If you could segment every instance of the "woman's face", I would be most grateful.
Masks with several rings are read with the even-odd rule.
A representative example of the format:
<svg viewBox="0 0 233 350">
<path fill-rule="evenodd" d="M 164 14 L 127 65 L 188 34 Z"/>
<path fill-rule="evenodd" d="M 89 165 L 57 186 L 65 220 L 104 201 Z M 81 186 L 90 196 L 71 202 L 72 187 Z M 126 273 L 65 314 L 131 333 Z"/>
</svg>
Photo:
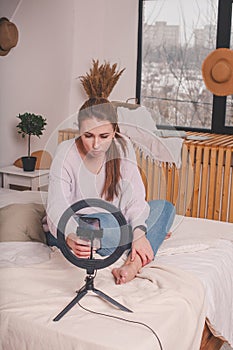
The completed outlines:
<svg viewBox="0 0 233 350">
<path fill-rule="evenodd" d="M 113 126 L 109 121 L 101 121 L 94 117 L 82 121 L 80 127 L 80 132 L 81 136 L 80 136 L 83 145 L 84 151 L 88 156 L 95 157 L 100 157 L 104 155 L 110 146 L 115 133 Z"/>
</svg>

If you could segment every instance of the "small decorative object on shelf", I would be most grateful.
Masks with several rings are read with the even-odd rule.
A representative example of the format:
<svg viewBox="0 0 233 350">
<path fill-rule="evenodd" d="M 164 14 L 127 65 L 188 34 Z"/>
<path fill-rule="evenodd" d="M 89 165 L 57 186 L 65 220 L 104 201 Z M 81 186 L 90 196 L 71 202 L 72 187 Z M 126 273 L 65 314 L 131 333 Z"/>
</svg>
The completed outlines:
<svg viewBox="0 0 233 350">
<path fill-rule="evenodd" d="M 47 125 L 46 119 L 40 115 L 36 115 L 31 113 L 25 112 L 24 114 L 20 114 L 16 117 L 20 119 L 20 121 L 16 127 L 18 128 L 18 133 L 22 135 L 23 139 L 27 134 L 28 136 L 28 151 L 27 156 L 22 157 L 23 169 L 25 171 L 34 171 L 35 169 L 36 161 L 36 157 L 32 157 L 31 154 L 31 136 L 33 135 L 39 137 L 43 134 L 43 132 L 45 129 L 45 125 Z"/>
</svg>

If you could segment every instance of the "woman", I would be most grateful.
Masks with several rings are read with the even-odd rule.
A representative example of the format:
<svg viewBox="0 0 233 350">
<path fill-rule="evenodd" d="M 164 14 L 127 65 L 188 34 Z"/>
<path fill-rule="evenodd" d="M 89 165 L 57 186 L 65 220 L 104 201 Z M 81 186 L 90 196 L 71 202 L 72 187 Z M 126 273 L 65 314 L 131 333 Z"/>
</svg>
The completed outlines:
<svg viewBox="0 0 233 350">
<path fill-rule="evenodd" d="M 142 267 L 151 262 L 170 228 L 174 218 L 175 212 L 173 205 L 165 201 L 153 201 L 148 204 L 145 200 L 145 189 L 137 165 L 135 154 L 130 140 L 123 136 L 119 131 L 115 109 L 107 99 L 99 98 L 91 98 L 81 107 L 78 117 L 78 123 L 80 135 L 76 140 L 68 140 L 59 145 L 58 150 L 51 166 L 47 208 L 48 224 L 51 232 L 56 236 L 56 227 L 63 212 L 72 204 L 82 199 L 89 198 L 100 198 L 111 203 L 121 210 L 127 221 L 132 227 L 133 234 L 131 250 L 125 263 L 119 268 L 114 268 L 112 272 L 117 284 L 125 283 L 133 279 Z M 73 220 L 66 228 L 66 243 L 72 250 L 74 254 L 81 258 L 88 258 L 90 254 L 90 243 L 82 240 L 77 237 Z M 110 230 L 111 234 L 107 234 L 103 237 L 102 246 L 97 252 L 102 255 L 110 254 L 117 244 L 116 240 L 117 234 Z M 109 223 L 113 227 L 112 223 L 106 222 L 106 215 L 100 215 L 101 226 L 107 228 Z M 104 245 L 106 241 L 111 241 L 110 248 Z"/>
</svg>

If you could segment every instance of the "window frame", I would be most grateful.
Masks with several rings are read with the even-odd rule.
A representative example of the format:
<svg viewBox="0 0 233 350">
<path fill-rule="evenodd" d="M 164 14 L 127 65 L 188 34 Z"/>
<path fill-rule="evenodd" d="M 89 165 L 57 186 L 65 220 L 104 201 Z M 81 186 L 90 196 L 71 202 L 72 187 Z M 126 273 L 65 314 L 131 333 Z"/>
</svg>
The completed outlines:
<svg viewBox="0 0 233 350">
<path fill-rule="evenodd" d="M 220 134 L 233 134 L 233 126 L 225 126 L 227 96 L 219 96 L 213 95 L 211 129 L 197 128 L 175 126 L 167 126 L 157 125 L 158 128 L 176 128 L 177 130 L 181 130 L 203 132 L 215 133 Z M 219 0 L 218 3 L 217 28 L 216 48 L 230 48 L 231 33 L 233 4 L 233 0 Z M 141 85 L 142 63 L 142 45 L 143 23 L 143 3 L 148 0 L 138 0 L 138 39 L 137 62 L 137 69 L 136 92 L 136 98 L 139 104 L 141 100 Z"/>
</svg>

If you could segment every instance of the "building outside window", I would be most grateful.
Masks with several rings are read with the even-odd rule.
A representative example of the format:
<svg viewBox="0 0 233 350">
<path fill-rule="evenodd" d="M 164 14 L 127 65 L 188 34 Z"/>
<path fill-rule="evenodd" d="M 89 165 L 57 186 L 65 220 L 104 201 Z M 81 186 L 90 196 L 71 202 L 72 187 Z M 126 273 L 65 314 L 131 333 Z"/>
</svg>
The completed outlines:
<svg viewBox="0 0 233 350">
<path fill-rule="evenodd" d="M 206 56 L 217 47 L 233 47 L 233 34 L 229 35 L 233 32 L 231 21 L 232 0 L 140 0 L 141 7 L 139 13 L 141 17 L 139 23 L 139 48 L 137 96 L 141 104 L 149 108 L 158 126 L 170 126 L 180 128 L 187 127 L 193 130 L 203 130 L 216 132 L 216 128 L 225 133 L 233 133 L 233 96 L 223 97 L 213 97 L 212 93 L 205 87 L 201 72 L 202 63 Z M 219 23 L 219 5 L 223 6 L 229 17 L 225 23 Z M 215 126 L 213 121 L 217 114 L 222 126 Z M 223 35 L 226 31 L 228 25 L 227 35 Z"/>
</svg>

